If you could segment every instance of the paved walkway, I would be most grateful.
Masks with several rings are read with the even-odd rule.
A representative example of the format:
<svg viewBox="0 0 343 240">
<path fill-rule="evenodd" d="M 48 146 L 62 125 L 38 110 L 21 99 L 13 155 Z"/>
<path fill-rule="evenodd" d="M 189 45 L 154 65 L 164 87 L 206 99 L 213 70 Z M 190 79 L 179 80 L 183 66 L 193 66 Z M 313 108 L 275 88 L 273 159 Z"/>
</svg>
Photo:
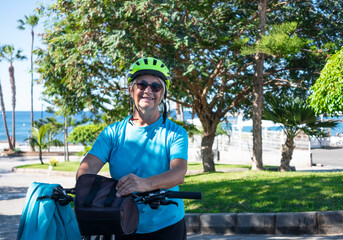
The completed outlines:
<svg viewBox="0 0 343 240">
<path fill-rule="evenodd" d="M 0 240 L 6 240 L 15 239 L 20 219 L 22 209 L 24 205 L 26 192 L 32 182 L 58 183 L 67 188 L 72 188 L 75 184 L 75 180 L 74 176 L 53 176 L 46 174 L 32 174 L 16 173 L 12 172 L 12 167 L 22 164 L 36 163 L 39 162 L 38 158 L 33 157 L 29 158 L 8 158 L 0 157 Z M 305 235 L 300 236 L 270 235 L 211 235 L 189 234 L 187 239 L 194 240 L 208 240 L 212 239 L 219 240 L 257 240 L 268 239 L 273 240 L 280 239 L 288 239 L 301 240 L 305 239 L 310 240 L 339 239 L 343 239 L 343 235 L 313 235 L 309 236 Z M 330 159 L 330 165 L 326 165 L 324 160 L 316 159 L 318 163 L 324 164 L 324 168 L 316 168 L 317 170 L 324 169 L 328 170 L 330 167 L 336 169 L 343 168 L 343 161 L 342 148 L 340 151 L 326 152 L 325 156 Z M 333 152 L 340 155 L 338 156 L 330 158 Z M 336 159 L 336 161 L 331 161 L 331 159 Z"/>
</svg>

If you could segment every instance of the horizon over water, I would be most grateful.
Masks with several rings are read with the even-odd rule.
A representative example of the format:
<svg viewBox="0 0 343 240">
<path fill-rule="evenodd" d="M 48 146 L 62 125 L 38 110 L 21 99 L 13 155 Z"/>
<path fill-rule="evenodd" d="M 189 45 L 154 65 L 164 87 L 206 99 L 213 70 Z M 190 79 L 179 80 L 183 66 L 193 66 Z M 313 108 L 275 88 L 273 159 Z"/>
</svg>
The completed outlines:
<svg viewBox="0 0 343 240">
<path fill-rule="evenodd" d="M 30 136 L 31 118 L 31 111 L 15 111 L 15 128 L 16 142 L 20 144 L 25 143 L 26 139 Z M 64 120 L 63 116 L 56 116 L 55 114 L 44 111 L 34 111 L 34 121 L 42 118 L 51 117 L 55 117 L 59 122 L 63 122 Z M 0 111 L 0 142 L 7 141 L 4 124 L 3 120 L 2 111 Z M 9 135 L 12 136 L 12 111 L 6 111 L 6 118 Z M 80 121 L 82 114 L 86 112 L 81 112 L 73 117 Z M 57 139 L 58 139 L 63 141 L 64 137 L 63 133 L 57 135 Z M 68 131 L 69 133 L 73 130 L 69 127 Z"/>
<path fill-rule="evenodd" d="M 23 144 L 30 134 L 31 116 L 31 111 L 16 111 L 16 143 Z M 44 111 L 34 111 L 34 120 L 42 118 L 51 117 L 55 117 L 59 122 L 63 122 L 63 116 L 57 116 L 51 113 Z M 0 110 L 0 142 L 7 142 L 7 139 L 4 126 L 2 113 Z M 12 134 L 12 111 L 6 111 L 6 116 L 8 129 L 10 137 Z M 331 136 L 335 136 L 337 132 L 338 133 L 343 135 L 343 122 L 340 122 L 336 128 L 331 129 Z M 81 120 L 83 114 L 88 112 L 80 112 L 74 116 L 77 120 Z M 244 132 L 248 132 L 252 130 L 252 127 L 244 127 L 243 130 Z M 57 140 L 58 139 L 63 141 L 63 132 L 57 136 Z M 338 117 L 333 117 L 333 119 L 341 120 L 343 121 L 343 115 Z M 72 130 L 71 126 L 68 130 L 69 134 Z M 92 114 L 90 112 L 88 117 L 89 117 Z"/>
</svg>

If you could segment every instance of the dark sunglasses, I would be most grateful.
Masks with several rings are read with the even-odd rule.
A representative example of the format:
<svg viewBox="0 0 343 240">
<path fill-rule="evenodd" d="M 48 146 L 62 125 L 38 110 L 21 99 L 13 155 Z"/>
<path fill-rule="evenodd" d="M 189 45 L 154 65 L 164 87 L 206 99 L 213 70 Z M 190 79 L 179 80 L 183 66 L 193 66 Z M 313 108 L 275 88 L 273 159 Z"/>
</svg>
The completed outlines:
<svg viewBox="0 0 343 240">
<path fill-rule="evenodd" d="M 136 84 L 138 88 L 138 89 L 143 91 L 144 90 L 148 87 L 150 86 L 150 87 L 153 92 L 157 92 L 162 91 L 160 90 L 164 88 L 163 87 L 162 85 L 155 82 L 151 84 L 146 83 L 148 82 L 142 81 L 138 83 L 136 83 Z"/>
</svg>

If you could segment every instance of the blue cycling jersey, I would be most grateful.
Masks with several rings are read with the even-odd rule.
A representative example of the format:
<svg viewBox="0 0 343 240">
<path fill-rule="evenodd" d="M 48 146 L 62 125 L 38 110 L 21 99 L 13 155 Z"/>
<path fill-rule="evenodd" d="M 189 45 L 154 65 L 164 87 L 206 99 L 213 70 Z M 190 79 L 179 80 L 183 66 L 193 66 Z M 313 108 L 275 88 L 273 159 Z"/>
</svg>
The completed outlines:
<svg viewBox="0 0 343 240">
<path fill-rule="evenodd" d="M 118 180 L 127 174 L 132 173 L 140 177 L 145 178 L 159 174 L 170 170 L 170 163 L 172 159 L 181 158 L 187 160 L 188 156 L 188 138 L 186 130 L 168 119 L 164 124 L 161 116 L 155 123 L 145 127 L 136 127 L 130 120 L 130 116 L 121 121 L 107 126 L 97 139 L 89 153 L 94 155 L 101 159 L 104 163 L 109 162 L 111 177 Z M 184 207 L 182 199 L 177 199 L 178 206 L 173 204 L 165 206 L 161 206 L 155 210 L 151 209 L 149 205 L 139 204 L 138 206 L 140 215 L 137 233 L 147 233 L 156 231 L 176 223 L 184 217 Z M 178 185 L 170 190 L 178 191 Z"/>
</svg>

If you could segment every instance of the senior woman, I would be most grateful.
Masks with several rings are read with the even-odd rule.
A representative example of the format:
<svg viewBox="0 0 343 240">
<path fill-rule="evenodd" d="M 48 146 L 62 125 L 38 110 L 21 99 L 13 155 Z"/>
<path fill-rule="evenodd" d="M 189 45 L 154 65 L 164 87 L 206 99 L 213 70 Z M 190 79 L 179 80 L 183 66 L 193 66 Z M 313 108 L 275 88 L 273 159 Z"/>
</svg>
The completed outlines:
<svg viewBox="0 0 343 240">
<path fill-rule="evenodd" d="M 82 161 L 77 172 L 77 179 L 80 175 L 89 173 L 96 174 L 106 162 L 109 162 L 111 177 L 118 180 L 117 189 L 117 197 L 123 196 L 135 192 L 144 192 L 164 188 L 178 191 L 178 185 L 183 183 L 187 169 L 188 143 L 187 132 L 180 126 L 166 118 L 166 102 L 167 91 L 170 84 L 170 74 L 166 65 L 159 59 L 148 57 L 137 60 L 130 68 L 128 77 L 129 91 L 132 103 L 131 115 L 123 120 L 107 126 L 97 139 L 91 150 Z M 163 206 L 157 209 L 151 209 L 149 205 L 139 204 L 139 222 L 137 232 L 129 236 L 116 236 L 116 239 L 133 239 L 180 240 L 186 239 L 185 215 L 183 201 L 177 198 L 178 207 L 174 204 Z M 161 104 L 165 107 L 162 115 L 159 110 Z"/>
</svg>

